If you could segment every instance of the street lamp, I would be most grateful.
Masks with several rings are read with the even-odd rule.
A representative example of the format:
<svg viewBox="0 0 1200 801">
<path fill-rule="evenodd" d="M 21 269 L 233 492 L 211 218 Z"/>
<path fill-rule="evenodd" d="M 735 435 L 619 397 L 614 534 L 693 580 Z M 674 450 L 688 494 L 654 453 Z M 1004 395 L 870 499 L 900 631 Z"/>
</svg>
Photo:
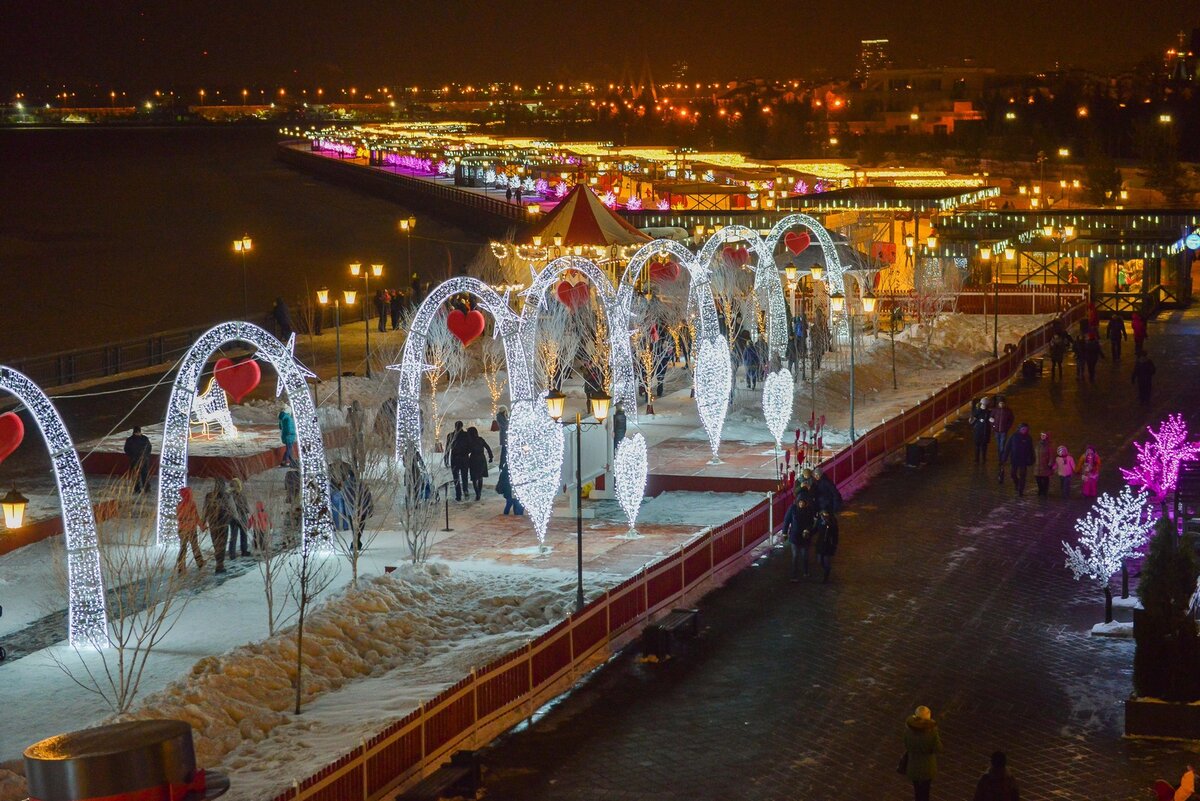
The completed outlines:
<svg viewBox="0 0 1200 801">
<path fill-rule="evenodd" d="M 0 505 L 3 509 L 3 515 L 6 529 L 15 530 L 22 527 L 25 513 L 29 500 L 14 488 L 9 491 L 0 501 Z"/>
<path fill-rule="evenodd" d="M 334 297 L 335 313 L 335 337 L 338 406 L 340 410 L 343 405 L 342 380 L 342 365 L 340 337 L 340 307 L 342 299 Z M 319 304 L 323 307 L 329 303 L 330 297 L 329 289 L 323 287 L 317 291 L 317 297 Z M 356 298 L 356 290 L 343 290 L 343 299 L 347 305 L 353 305 Z"/>
<path fill-rule="evenodd" d="M 369 271 L 362 269 L 362 263 L 355 262 L 350 265 L 350 273 L 354 277 L 362 276 L 364 285 L 364 306 L 363 315 L 365 334 L 365 374 L 367 378 L 372 378 L 371 365 L 370 334 L 370 310 L 369 277 L 373 275 L 376 279 L 383 276 L 383 264 L 371 264 Z"/>
<path fill-rule="evenodd" d="M 415 215 L 399 221 L 399 228 L 401 233 L 405 235 L 407 246 L 407 265 L 409 274 L 412 274 L 411 247 L 411 243 L 412 235 L 415 229 L 416 221 Z"/>
<path fill-rule="evenodd" d="M 596 422 L 585 424 L 579 411 L 575 416 L 576 497 L 577 549 L 577 585 L 576 610 L 581 611 L 584 606 L 582 537 L 583 533 L 582 500 L 582 461 L 581 457 L 582 443 L 581 431 L 584 426 L 603 426 L 608 415 L 611 398 L 607 394 L 601 393 L 589 398 L 590 411 Z M 547 394 L 546 401 L 549 414 L 560 425 L 571 425 L 562 420 L 565 409 L 566 396 L 556 390 Z"/>
<path fill-rule="evenodd" d="M 244 235 L 242 238 L 233 240 L 233 251 L 241 256 L 243 276 L 243 288 L 244 316 L 248 316 L 248 300 L 247 279 L 246 256 L 248 252 L 252 249 L 252 240 L 248 235 Z"/>
<path fill-rule="evenodd" d="M 1055 263 L 1056 293 L 1056 313 L 1061 311 L 1061 263 L 1063 256 L 1063 246 L 1065 242 L 1074 238 L 1076 228 L 1072 225 L 1066 225 L 1060 228 L 1056 228 L 1052 225 L 1045 225 L 1042 232 L 1046 238 L 1054 239 L 1057 247 L 1057 257 Z"/>
</svg>

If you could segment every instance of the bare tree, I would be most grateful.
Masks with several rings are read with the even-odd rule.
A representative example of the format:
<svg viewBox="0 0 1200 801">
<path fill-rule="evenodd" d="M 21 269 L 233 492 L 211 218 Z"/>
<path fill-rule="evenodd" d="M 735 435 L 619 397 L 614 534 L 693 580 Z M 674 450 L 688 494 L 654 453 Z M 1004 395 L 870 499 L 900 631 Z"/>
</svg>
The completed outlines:
<svg viewBox="0 0 1200 801">
<path fill-rule="evenodd" d="M 543 386 L 549 389 L 557 389 L 562 379 L 562 375 L 573 361 L 578 343 L 578 339 L 572 319 L 573 313 L 565 304 L 555 301 L 549 304 L 548 309 L 538 317 L 538 331 L 535 355 L 539 376 L 543 382 Z"/>
<path fill-rule="evenodd" d="M 432 542 L 432 533 L 441 501 L 440 491 L 434 489 L 432 477 L 419 453 L 412 449 L 404 455 L 405 473 L 404 490 L 401 494 L 398 514 L 399 526 L 405 538 L 411 561 L 416 565 L 427 560 Z"/>
<path fill-rule="evenodd" d="M 483 341 L 481 352 L 481 367 L 491 400 L 491 414 L 493 418 L 498 414 L 499 402 L 505 388 L 506 378 L 501 375 L 501 368 L 506 366 L 503 342 L 494 338 L 488 338 Z"/>
<path fill-rule="evenodd" d="M 57 666 L 78 686 L 100 697 L 116 713 L 128 712 L 138 695 L 142 679 L 156 647 L 170 634 L 191 597 L 197 582 L 195 575 L 177 567 L 175 550 L 156 546 L 154 518 L 147 501 L 132 496 L 131 487 L 122 481 L 115 489 L 119 508 L 132 510 L 133 516 L 114 517 L 98 523 L 98 538 L 101 566 L 108 588 L 107 598 L 109 617 L 104 643 L 71 647 L 72 654 L 64 655 L 51 648 L 50 653 Z M 54 546 L 57 579 L 65 594 L 67 590 L 66 555 L 59 537 Z"/>
<path fill-rule="evenodd" d="M 294 714 L 301 714 L 304 661 L 304 628 L 307 616 L 315 599 L 330 586 L 336 577 L 338 564 L 335 553 L 327 548 L 323 548 L 316 542 L 310 541 L 297 549 L 287 564 L 288 592 L 296 611 L 296 669 Z"/>
</svg>

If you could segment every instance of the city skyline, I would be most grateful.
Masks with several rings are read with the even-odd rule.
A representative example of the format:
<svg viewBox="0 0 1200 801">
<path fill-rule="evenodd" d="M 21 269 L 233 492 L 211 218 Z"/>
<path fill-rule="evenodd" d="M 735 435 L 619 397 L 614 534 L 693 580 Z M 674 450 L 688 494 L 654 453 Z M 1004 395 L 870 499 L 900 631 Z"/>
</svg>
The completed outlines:
<svg viewBox="0 0 1200 801">
<path fill-rule="evenodd" d="M 1199 23 L 1194 3 L 1164 2 L 1142 7 L 1105 0 L 1091 3 L 1086 15 L 1025 0 L 996 7 L 936 0 L 913 10 L 862 0 L 832 9 L 787 2 L 764 4 L 749 15 L 741 7 L 671 1 L 656 6 L 654 26 L 631 25 L 640 12 L 617 13 L 600 4 L 580 4 L 571 11 L 571 25 L 564 26 L 562 8 L 542 1 L 479 8 L 458 2 L 427 8 L 413 2 L 359 4 L 356 11 L 332 13 L 322 4 L 269 2 L 217 10 L 193 0 L 181 0 L 169 8 L 122 1 L 101 8 L 76 2 L 47 7 L 25 2 L 9 8 L 0 65 L 12 92 L 59 84 L 145 89 L 155 85 L 336 85 L 340 82 L 373 85 L 500 81 L 608 81 L 637 76 L 648 63 L 658 81 L 672 80 L 671 65 L 682 60 L 690 66 L 686 79 L 702 81 L 752 76 L 796 78 L 820 71 L 844 75 L 852 73 L 862 39 L 887 38 L 895 66 L 975 64 L 1015 72 L 1041 71 L 1057 66 L 1116 71 L 1160 54 Z"/>
</svg>

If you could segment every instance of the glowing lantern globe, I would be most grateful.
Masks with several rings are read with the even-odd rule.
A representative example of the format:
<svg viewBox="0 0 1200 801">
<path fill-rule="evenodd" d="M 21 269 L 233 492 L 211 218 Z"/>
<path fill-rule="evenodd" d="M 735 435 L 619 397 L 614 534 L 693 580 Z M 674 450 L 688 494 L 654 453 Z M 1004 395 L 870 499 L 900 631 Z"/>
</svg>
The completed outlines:
<svg viewBox="0 0 1200 801">
<path fill-rule="evenodd" d="M 26 509 L 28 505 L 28 499 L 16 490 L 12 488 L 0 501 L 0 505 L 3 509 L 3 513 L 6 529 L 15 530 L 22 527 Z"/>
</svg>

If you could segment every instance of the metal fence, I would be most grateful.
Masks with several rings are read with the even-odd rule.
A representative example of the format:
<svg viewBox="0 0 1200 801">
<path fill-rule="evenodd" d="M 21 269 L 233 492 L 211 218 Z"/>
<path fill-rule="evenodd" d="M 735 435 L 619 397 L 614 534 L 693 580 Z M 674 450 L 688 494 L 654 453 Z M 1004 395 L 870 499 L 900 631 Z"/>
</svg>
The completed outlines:
<svg viewBox="0 0 1200 801">
<path fill-rule="evenodd" d="M 275 797 L 272 801 L 377 801 L 437 769 L 456 750 L 481 746 L 520 717 L 528 717 L 539 706 L 561 692 L 661 612 L 683 603 L 690 591 L 701 595 L 707 582 L 740 566 L 780 523 L 792 496 L 786 492 L 771 497 L 720 527 L 711 530 L 618 585 L 535 640 L 477 670 L 337 760 Z M 1011 352 L 971 372 L 912 409 L 875 428 L 822 465 L 835 482 L 842 486 L 860 481 L 892 452 L 947 419 L 984 393 L 1013 377 L 1026 357 L 1044 348 L 1053 330 L 1048 324 L 1024 336 Z M 1064 314 L 1063 324 L 1068 326 L 1085 314 L 1085 304 L 1077 304 Z"/>
</svg>

